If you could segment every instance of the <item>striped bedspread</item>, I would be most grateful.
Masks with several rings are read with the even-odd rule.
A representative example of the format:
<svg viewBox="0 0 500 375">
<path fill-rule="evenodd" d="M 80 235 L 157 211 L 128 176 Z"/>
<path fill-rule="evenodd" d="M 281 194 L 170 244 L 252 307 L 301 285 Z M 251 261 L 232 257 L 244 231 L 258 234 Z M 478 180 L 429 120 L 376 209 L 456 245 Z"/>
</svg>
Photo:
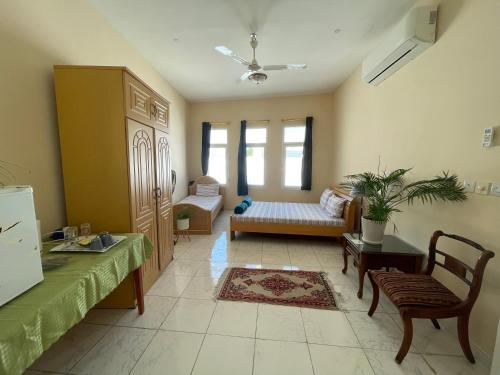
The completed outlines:
<svg viewBox="0 0 500 375">
<path fill-rule="evenodd" d="M 212 196 L 207 196 L 189 195 L 177 204 L 189 203 L 197 206 L 209 211 L 213 211 L 215 209 L 222 199 L 222 195 Z"/>
<path fill-rule="evenodd" d="M 242 215 L 233 214 L 231 219 L 237 222 L 254 223 L 296 224 L 334 226 L 342 226 L 346 224 L 344 218 L 332 218 L 327 213 L 319 204 L 311 203 L 268 202 L 254 202 Z"/>
</svg>

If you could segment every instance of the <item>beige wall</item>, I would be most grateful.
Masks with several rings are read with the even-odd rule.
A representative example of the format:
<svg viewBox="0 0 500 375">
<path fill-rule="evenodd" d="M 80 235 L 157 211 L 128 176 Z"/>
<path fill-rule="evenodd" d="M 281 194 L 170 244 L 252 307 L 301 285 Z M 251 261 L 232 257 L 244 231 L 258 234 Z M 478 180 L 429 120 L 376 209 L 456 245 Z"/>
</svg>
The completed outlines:
<svg viewBox="0 0 500 375">
<path fill-rule="evenodd" d="M 249 187 L 249 193 L 254 199 L 272 201 L 286 201 L 309 202 L 318 201 L 322 190 L 327 186 L 332 184 L 332 180 L 328 173 L 330 166 L 330 151 L 332 132 L 332 124 L 331 95 L 309 95 L 246 100 L 196 103 L 190 104 L 189 109 L 188 142 L 188 164 L 189 178 L 193 179 L 201 174 L 201 122 L 206 121 L 230 121 L 228 136 L 228 142 L 229 178 L 227 184 L 227 208 L 233 207 L 239 199 L 237 195 L 237 157 L 241 120 L 270 120 L 268 126 L 268 141 L 266 152 L 265 187 Z M 308 192 L 297 190 L 286 189 L 282 187 L 282 151 L 283 125 L 281 119 L 286 118 L 304 117 L 311 114 L 314 118 L 313 127 L 313 177 L 312 190 Z"/>
<path fill-rule="evenodd" d="M 497 136 L 497 146 L 489 149 L 482 148 L 480 143 L 483 128 L 493 126 L 500 132 L 500 46 L 498 37 L 500 33 L 500 3 L 496 0 L 441 1 L 439 20 L 439 36 L 436 44 L 378 87 L 368 86 L 361 81 L 359 68 L 336 92 L 333 100 L 334 118 L 334 133 L 332 139 L 332 176 L 336 181 L 346 174 L 368 170 L 376 171 L 379 155 L 385 168 L 414 167 L 412 178 L 432 176 L 446 169 L 462 177 L 480 181 L 500 181 L 500 137 Z M 473 312 L 471 334 L 478 346 L 488 354 L 492 354 L 500 309 L 500 247 L 499 243 L 500 213 L 500 198 L 472 194 L 465 204 L 436 204 L 424 207 L 418 204 L 395 217 L 400 236 L 424 250 L 433 231 L 438 229 L 463 235 L 479 242 L 498 254 L 488 265 L 481 295 Z M 457 285 L 457 279 L 449 276 L 440 276 L 447 285 Z M 447 250 L 462 256 L 465 249 L 453 247 Z"/>
<path fill-rule="evenodd" d="M 187 184 L 185 150 L 185 128 L 187 103 L 153 68 L 150 64 L 121 37 L 90 4 L 82 0 L 46 0 L 42 1 L 20 0 L 0 0 L 0 86 L 2 91 L 0 103 L 0 160 L 6 160 L 20 165 L 24 169 L 14 169 L 17 184 L 29 184 L 34 187 L 37 215 L 41 219 L 44 232 L 65 223 L 65 214 L 52 75 L 52 65 L 57 64 L 96 65 L 119 65 L 127 66 L 171 102 L 171 138 L 173 166 L 177 172 L 179 187 Z M 179 188 L 173 199 L 178 200 L 182 194 Z"/>
</svg>

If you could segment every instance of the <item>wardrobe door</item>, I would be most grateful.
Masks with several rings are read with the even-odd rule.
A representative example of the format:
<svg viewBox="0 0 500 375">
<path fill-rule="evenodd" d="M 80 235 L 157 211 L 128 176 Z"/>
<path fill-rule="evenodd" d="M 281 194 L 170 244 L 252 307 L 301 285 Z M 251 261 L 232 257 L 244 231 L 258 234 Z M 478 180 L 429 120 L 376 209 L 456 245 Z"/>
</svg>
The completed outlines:
<svg viewBox="0 0 500 375">
<path fill-rule="evenodd" d="M 141 269 L 143 280 L 144 292 L 146 292 L 158 278 L 160 273 L 159 262 L 157 237 L 156 206 L 157 205 L 156 198 L 155 163 L 153 129 L 130 119 L 127 119 L 128 129 L 127 135 L 128 139 L 129 175 L 130 181 L 131 214 L 132 230 L 135 232 L 143 233 L 149 238 L 153 245 L 154 251 L 150 258 L 142 265 Z"/>
<path fill-rule="evenodd" d="M 162 270 L 171 262 L 173 255 L 173 223 L 171 173 L 170 151 L 167 134 L 159 130 L 155 130 L 156 166 L 157 170 L 156 174 L 158 191 L 157 189 L 158 235 L 158 244 L 160 263 L 160 269 Z"/>
</svg>

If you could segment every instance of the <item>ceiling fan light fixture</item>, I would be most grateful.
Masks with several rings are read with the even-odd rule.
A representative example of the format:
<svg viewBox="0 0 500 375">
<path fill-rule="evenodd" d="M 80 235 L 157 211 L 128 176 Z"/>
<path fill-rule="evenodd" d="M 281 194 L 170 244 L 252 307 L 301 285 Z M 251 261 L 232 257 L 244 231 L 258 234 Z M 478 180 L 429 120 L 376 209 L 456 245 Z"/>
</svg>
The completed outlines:
<svg viewBox="0 0 500 375">
<path fill-rule="evenodd" d="M 248 79 L 256 84 L 260 84 L 264 82 L 267 78 L 267 74 L 260 72 L 255 72 L 250 75 L 249 75 Z"/>
</svg>

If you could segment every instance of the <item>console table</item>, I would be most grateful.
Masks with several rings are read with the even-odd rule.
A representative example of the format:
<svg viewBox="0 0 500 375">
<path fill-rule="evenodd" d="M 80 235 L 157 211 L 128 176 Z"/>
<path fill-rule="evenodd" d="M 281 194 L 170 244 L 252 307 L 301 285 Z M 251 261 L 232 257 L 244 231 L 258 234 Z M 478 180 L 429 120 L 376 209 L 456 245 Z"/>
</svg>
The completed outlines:
<svg viewBox="0 0 500 375">
<path fill-rule="evenodd" d="M 128 238 L 104 253 L 63 253 L 70 257 L 67 263 L 54 270 L 44 271 L 44 280 L 26 292 L 0 308 L 0 374 L 20 375 L 46 350 L 72 327 L 83 319 L 89 310 L 103 299 L 121 283 L 129 273 L 133 272 L 136 285 L 137 300 L 140 312 L 144 309 L 140 272 L 139 268 L 152 253 L 153 249 L 149 240 L 142 234 L 126 234 Z M 55 245 L 44 245 L 44 257 L 56 256 L 46 252 Z"/>
<path fill-rule="evenodd" d="M 417 273 L 421 271 L 421 267 L 424 254 L 421 251 L 397 237 L 392 235 L 388 235 L 384 236 L 383 243 L 379 245 L 373 245 L 365 243 L 358 239 L 358 233 L 345 233 L 342 238 L 343 246 L 344 267 L 341 271 L 345 274 L 347 270 L 348 260 L 349 255 L 353 256 L 354 262 L 358 269 L 359 286 L 357 294 L 358 298 L 362 298 L 363 294 L 364 276 L 369 269 L 376 269 L 394 267 L 404 272 L 413 273 Z"/>
</svg>

